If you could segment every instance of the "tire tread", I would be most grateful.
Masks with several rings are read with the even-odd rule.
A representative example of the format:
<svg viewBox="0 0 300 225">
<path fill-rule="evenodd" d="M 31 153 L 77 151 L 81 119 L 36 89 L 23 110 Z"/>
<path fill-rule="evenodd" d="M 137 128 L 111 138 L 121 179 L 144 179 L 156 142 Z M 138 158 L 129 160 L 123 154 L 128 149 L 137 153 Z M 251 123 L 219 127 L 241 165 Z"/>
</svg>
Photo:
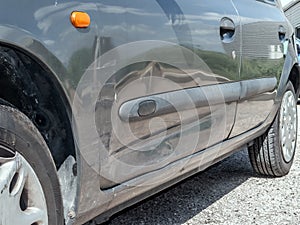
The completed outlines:
<svg viewBox="0 0 300 225">
<path fill-rule="evenodd" d="M 293 161 L 293 157 L 290 162 L 285 162 L 283 158 L 279 137 L 279 116 L 280 110 L 276 116 L 270 128 L 264 134 L 259 137 L 255 139 L 253 145 L 248 147 L 248 152 L 251 164 L 255 172 L 259 174 L 274 177 L 278 177 L 286 175 L 289 171 Z M 291 82 L 288 82 L 286 90 L 291 90 L 296 97 L 295 92 Z"/>
</svg>

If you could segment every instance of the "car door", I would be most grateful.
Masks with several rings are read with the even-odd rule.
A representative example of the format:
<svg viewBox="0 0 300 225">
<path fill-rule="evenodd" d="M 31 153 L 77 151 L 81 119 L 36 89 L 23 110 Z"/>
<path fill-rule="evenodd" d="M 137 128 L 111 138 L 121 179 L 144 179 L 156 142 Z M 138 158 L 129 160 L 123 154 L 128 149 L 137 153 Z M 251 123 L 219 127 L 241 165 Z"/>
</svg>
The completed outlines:
<svg viewBox="0 0 300 225">
<path fill-rule="evenodd" d="M 276 1 L 266 0 L 233 0 L 241 18 L 242 34 L 242 54 L 241 77 L 241 98 L 238 104 L 236 121 L 231 136 L 235 136 L 253 128 L 262 123 L 267 117 L 271 111 L 275 102 L 276 88 L 281 76 L 284 60 L 284 43 L 289 36 L 290 27 L 282 11 L 277 6 Z"/>
<path fill-rule="evenodd" d="M 99 172 L 101 176 L 100 185 L 102 189 L 107 189 L 119 184 L 169 165 L 174 162 L 222 141 L 227 138 L 233 126 L 237 100 L 240 93 L 240 85 L 238 81 L 240 61 L 240 35 L 239 18 L 230 0 L 220 0 L 216 1 L 206 0 L 135 0 L 127 1 L 119 0 L 113 1 L 103 0 L 98 2 L 99 18 L 98 24 L 100 35 L 99 59 L 95 62 L 97 70 L 96 74 L 89 74 L 82 79 L 82 84 L 92 83 L 89 87 L 96 86 L 95 91 L 90 95 L 95 99 L 90 101 L 95 103 L 94 112 L 89 114 L 89 103 L 85 109 L 89 126 L 95 122 L 95 129 L 99 138 L 99 143 L 92 142 L 93 132 L 89 132 L 90 139 L 86 139 L 89 152 L 99 153 L 100 163 Z M 94 158 L 99 156 L 94 154 Z"/>
</svg>

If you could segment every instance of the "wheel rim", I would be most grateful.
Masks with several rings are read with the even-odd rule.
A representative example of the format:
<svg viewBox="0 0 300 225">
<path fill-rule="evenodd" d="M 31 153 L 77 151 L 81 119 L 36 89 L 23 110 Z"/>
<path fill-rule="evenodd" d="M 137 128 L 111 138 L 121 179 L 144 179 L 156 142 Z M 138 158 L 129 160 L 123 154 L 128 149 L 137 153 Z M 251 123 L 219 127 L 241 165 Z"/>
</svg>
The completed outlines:
<svg viewBox="0 0 300 225">
<path fill-rule="evenodd" d="M 16 152 L 13 157 L 7 158 L 0 160 L 0 224 L 3 225 L 19 224 L 30 225 L 48 225 L 48 220 L 47 207 L 44 193 L 38 178 L 33 169 L 23 156 L 17 153 Z M 1 152 L 10 150 L 0 146 Z"/>
<path fill-rule="evenodd" d="M 294 95 L 292 91 L 288 90 L 284 95 L 282 101 L 280 111 L 280 124 L 279 128 L 281 148 L 282 149 L 283 157 L 286 162 L 290 162 L 292 160 L 295 150 L 296 143 L 297 129 L 297 112 L 296 103 Z"/>
</svg>

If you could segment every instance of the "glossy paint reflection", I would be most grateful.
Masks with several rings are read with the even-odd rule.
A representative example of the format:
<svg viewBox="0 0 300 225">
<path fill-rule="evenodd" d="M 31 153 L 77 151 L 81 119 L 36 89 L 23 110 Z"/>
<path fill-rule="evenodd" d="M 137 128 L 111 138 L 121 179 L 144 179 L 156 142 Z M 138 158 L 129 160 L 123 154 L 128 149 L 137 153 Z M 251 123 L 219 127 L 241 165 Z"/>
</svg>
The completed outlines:
<svg viewBox="0 0 300 225">
<path fill-rule="evenodd" d="M 289 24 L 283 14 L 283 12 L 279 12 L 274 3 L 262 2 L 257 2 L 249 0 L 244 1 L 234 1 L 235 4 L 241 16 L 241 24 L 243 32 L 241 37 L 242 41 L 242 57 L 241 72 L 240 76 L 241 80 L 248 80 L 257 79 L 255 86 L 264 85 L 258 80 L 261 78 L 274 78 L 279 82 L 284 62 L 285 49 L 284 44 L 292 32 Z M 234 128 L 232 132 L 231 136 L 235 136 L 259 125 L 266 119 L 274 106 L 276 93 L 274 93 L 275 87 L 268 89 L 264 94 L 259 93 L 255 96 L 251 96 L 241 99 L 237 108 L 237 115 Z M 264 13 L 268 11 L 267 15 Z"/>
</svg>

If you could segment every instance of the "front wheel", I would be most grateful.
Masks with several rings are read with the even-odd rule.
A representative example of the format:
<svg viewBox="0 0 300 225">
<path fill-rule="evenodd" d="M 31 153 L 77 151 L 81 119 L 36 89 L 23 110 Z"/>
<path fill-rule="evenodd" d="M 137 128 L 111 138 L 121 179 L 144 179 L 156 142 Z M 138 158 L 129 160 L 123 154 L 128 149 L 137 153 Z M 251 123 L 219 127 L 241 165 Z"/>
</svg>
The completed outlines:
<svg viewBox="0 0 300 225">
<path fill-rule="evenodd" d="M 297 134 L 297 108 L 295 91 L 291 82 L 288 82 L 282 100 L 279 110 L 277 114 L 273 123 L 266 133 L 259 137 L 255 139 L 253 145 L 248 147 L 248 151 L 250 159 L 252 166 L 257 173 L 262 175 L 266 175 L 276 177 L 284 176 L 289 172 L 294 158 L 296 146 Z"/>
<path fill-rule="evenodd" d="M 0 225 L 63 225 L 63 221 L 62 202 L 56 169 L 49 150 L 41 135 L 31 121 L 23 114 L 16 109 L 6 106 L 0 105 Z"/>
</svg>

